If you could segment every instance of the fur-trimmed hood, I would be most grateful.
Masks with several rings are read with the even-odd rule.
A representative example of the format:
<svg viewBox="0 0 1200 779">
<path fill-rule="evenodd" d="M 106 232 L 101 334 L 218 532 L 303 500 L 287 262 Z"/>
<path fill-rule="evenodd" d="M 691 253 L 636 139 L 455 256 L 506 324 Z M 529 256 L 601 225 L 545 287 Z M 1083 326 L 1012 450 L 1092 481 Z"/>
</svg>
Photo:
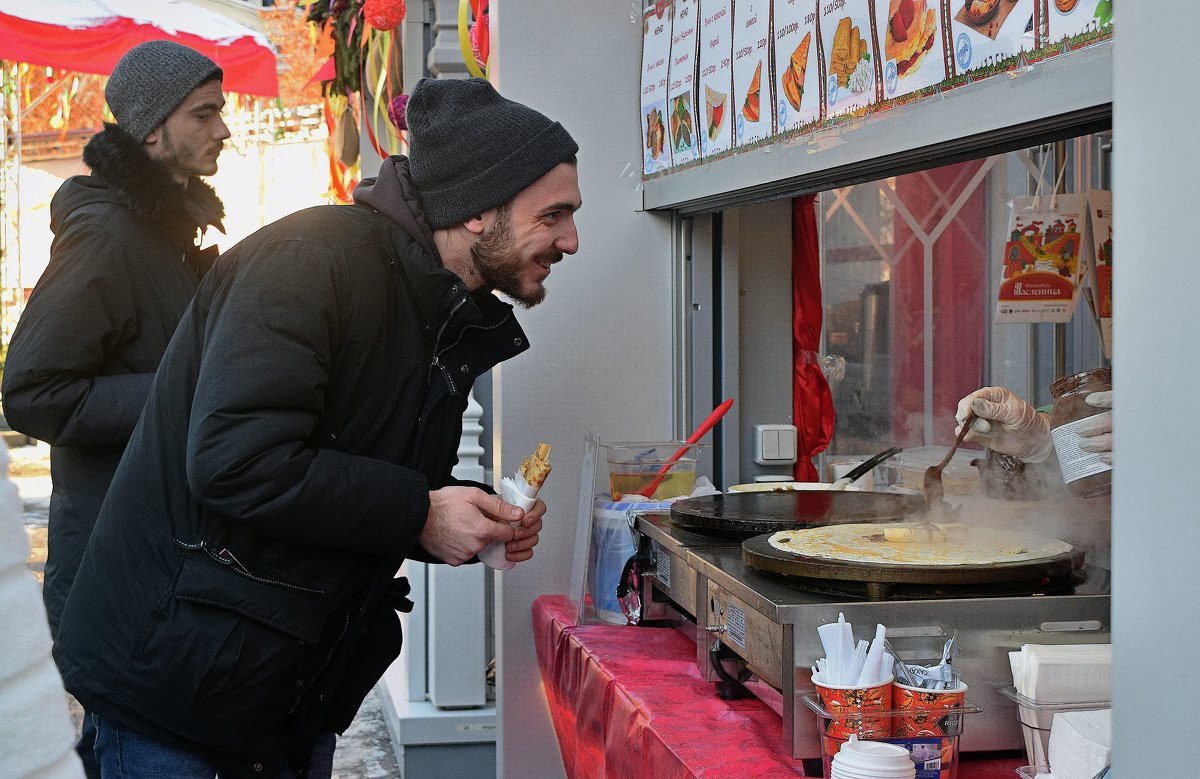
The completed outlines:
<svg viewBox="0 0 1200 779">
<path fill-rule="evenodd" d="M 150 157 L 136 140 L 115 125 L 106 123 L 104 130 L 93 137 L 84 149 L 83 159 L 94 175 L 72 177 L 58 190 L 51 203 L 51 229 L 58 235 L 69 226 L 79 209 L 90 205 L 107 203 L 125 207 L 138 219 L 151 223 L 176 240 L 192 244 L 198 231 L 212 224 L 224 233 L 221 221 L 225 214 L 224 206 L 210 185 L 196 177 L 190 178 L 187 188 L 181 188 L 165 168 Z"/>
</svg>

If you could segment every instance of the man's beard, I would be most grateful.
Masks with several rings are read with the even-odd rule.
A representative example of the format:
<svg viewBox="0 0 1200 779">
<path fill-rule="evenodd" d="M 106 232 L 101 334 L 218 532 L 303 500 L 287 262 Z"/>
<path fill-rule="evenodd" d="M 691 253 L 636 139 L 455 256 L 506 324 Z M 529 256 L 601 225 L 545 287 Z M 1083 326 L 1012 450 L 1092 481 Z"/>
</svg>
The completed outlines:
<svg viewBox="0 0 1200 779">
<path fill-rule="evenodd" d="M 539 284 L 534 292 L 524 292 L 521 275 L 526 261 L 512 246 L 511 209 L 507 204 L 498 208 L 496 221 L 492 228 L 483 234 L 471 248 L 471 256 L 477 271 L 487 287 L 501 292 L 526 309 L 543 302 L 546 294 L 545 286 Z"/>
<path fill-rule="evenodd" d="M 169 170 L 182 174 L 189 179 L 194 176 L 204 175 L 202 171 L 196 170 L 187 158 L 189 153 L 195 153 L 192 149 L 182 148 L 177 146 L 166 125 L 162 126 L 160 150 L 156 161 Z"/>
<path fill-rule="evenodd" d="M 160 135 L 161 139 L 159 163 L 173 171 L 184 170 L 182 156 L 175 145 L 168 128 L 164 124 Z"/>
</svg>

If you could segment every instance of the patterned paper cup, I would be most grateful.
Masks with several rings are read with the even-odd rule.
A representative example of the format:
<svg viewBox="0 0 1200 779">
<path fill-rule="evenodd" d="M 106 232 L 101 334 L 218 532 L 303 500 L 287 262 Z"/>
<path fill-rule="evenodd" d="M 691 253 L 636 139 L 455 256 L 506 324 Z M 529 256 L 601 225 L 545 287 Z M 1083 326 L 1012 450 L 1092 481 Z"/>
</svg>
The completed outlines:
<svg viewBox="0 0 1200 779">
<path fill-rule="evenodd" d="M 967 686 L 963 684 L 956 690 L 935 690 L 912 687 L 898 683 L 893 683 L 893 700 L 896 711 L 907 712 L 896 715 L 893 727 L 895 737 L 938 736 L 955 736 L 961 732 L 961 713 L 947 713 L 948 709 L 960 708 L 964 705 Z"/>
<path fill-rule="evenodd" d="M 831 716 L 824 722 L 826 736 L 836 739 L 847 739 L 852 733 L 864 740 L 885 738 L 891 735 L 891 715 L 873 715 L 872 712 L 885 712 L 892 709 L 892 677 L 877 685 L 866 687 L 826 685 L 822 683 L 820 674 L 813 675 L 813 682 L 823 706 Z"/>
</svg>

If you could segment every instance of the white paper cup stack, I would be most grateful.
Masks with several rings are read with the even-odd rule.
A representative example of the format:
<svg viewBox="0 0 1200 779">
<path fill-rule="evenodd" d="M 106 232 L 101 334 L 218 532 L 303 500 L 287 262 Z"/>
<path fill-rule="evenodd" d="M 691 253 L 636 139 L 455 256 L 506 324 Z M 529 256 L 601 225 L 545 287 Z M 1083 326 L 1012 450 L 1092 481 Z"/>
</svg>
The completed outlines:
<svg viewBox="0 0 1200 779">
<path fill-rule="evenodd" d="M 916 767 L 907 749 L 900 745 L 871 741 L 861 741 L 852 735 L 841 747 L 831 763 L 829 779 L 915 779 Z"/>
</svg>

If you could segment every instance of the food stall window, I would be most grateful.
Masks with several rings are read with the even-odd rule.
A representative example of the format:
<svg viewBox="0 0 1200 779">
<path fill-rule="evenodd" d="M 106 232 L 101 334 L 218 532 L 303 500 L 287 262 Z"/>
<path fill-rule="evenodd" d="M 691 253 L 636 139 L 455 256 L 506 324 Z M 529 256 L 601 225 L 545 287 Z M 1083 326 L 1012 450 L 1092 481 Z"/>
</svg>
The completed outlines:
<svg viewBox="0 0 1200 779">
<path fill-rule="evenodd" d="M 893 446 L 909 448 L 949 444 L 953 438 L 955 404 L 960 397 L 985 384 L 1007 385 L 1038 403 L 1049 402 L 1048 388 L 1062 364 L 1072 371 L 1094 367 L 1102 360 L 1096 326 L 1085 302 L 1068 324 L 993 324 L 1010 198 L 1035 192 L 1039 173 L 1049 193 L 1062 172 L 1060 191 L 1075 192 L 1109 188 L 1107 159 L 1109 135 L 1088 135 L 1068 141 L 825 191 L 818 198 L 824 316 L 823 349 L 846 360 L 845 377 L 831 384 L 837 423 L 825 460 L 869 454 Z"/>
</svg>

